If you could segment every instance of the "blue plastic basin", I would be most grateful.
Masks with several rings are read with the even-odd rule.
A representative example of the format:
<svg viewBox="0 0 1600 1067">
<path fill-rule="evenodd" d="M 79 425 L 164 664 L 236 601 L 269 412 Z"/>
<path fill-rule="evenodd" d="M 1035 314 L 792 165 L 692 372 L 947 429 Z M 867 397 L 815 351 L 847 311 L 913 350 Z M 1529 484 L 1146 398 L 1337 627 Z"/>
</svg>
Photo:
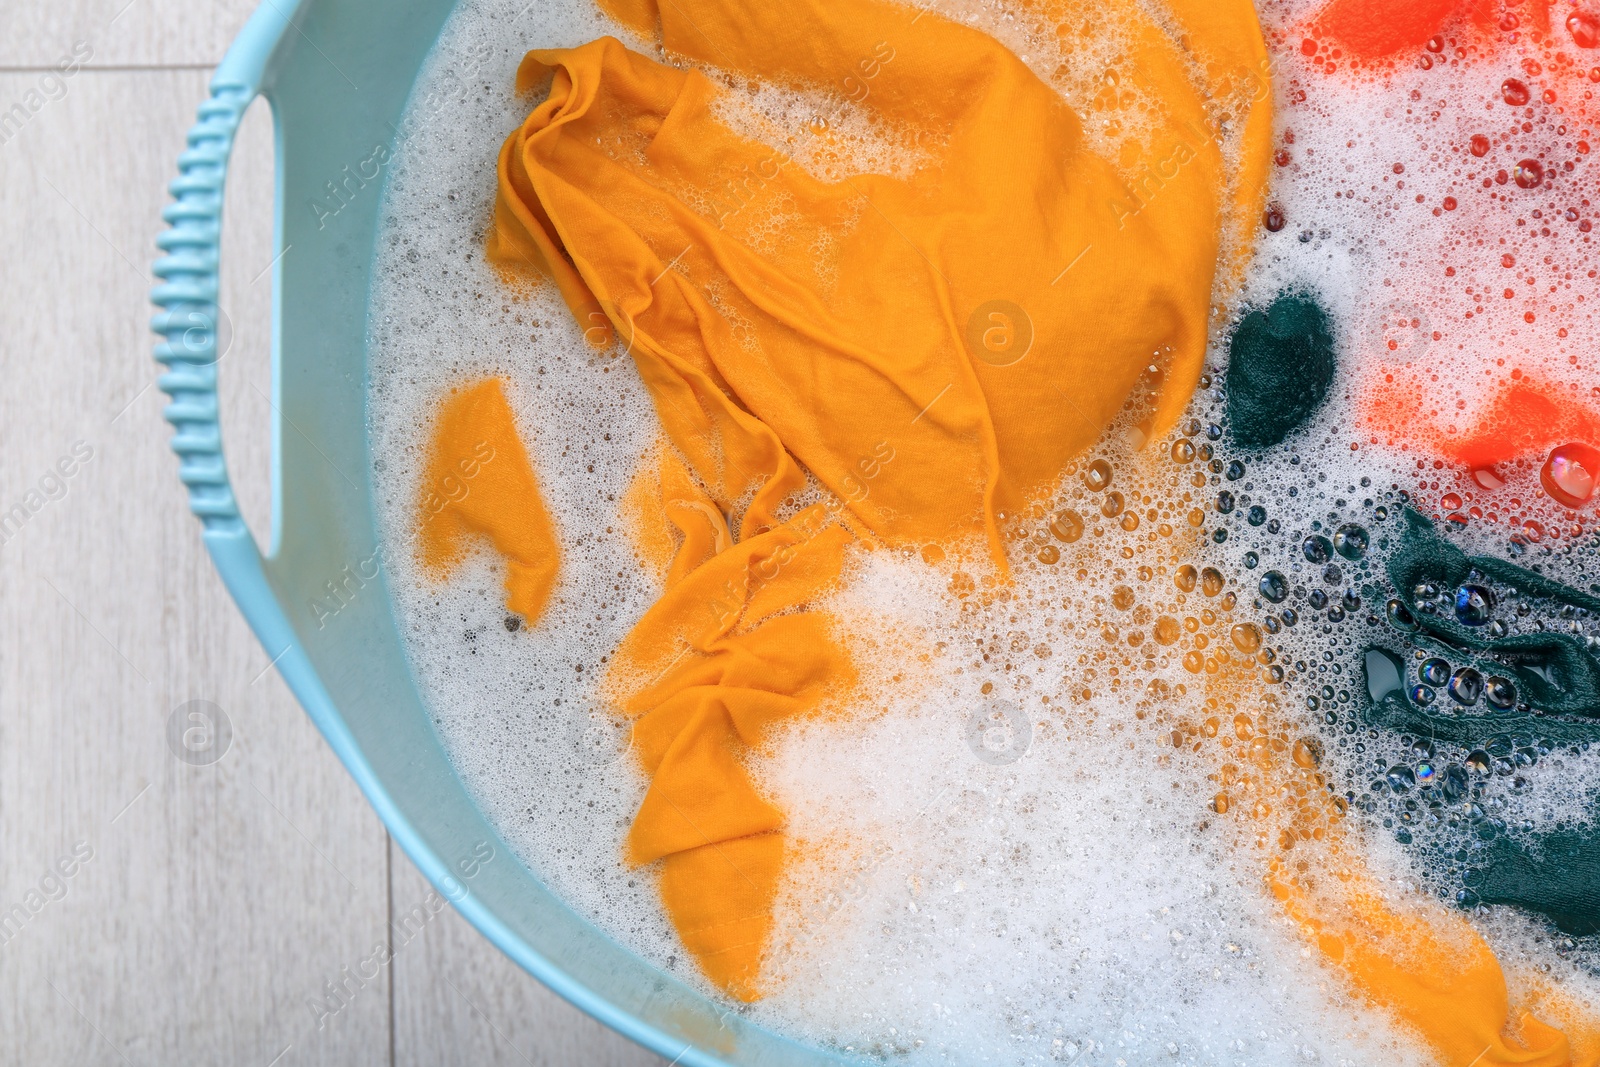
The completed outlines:
<svg viewBox="0 0 1600 1067">
<path fill-rule="evenodd" d="M 799 1065 L 842 1062 L 835 1056 L 752 1026 L 726 1004 L 710 999 L 622 948 L 568 908 L 518 861 L 478 864 L 485 842 L 508 861 L 513 854 L 475 806 L 442 747 L 406 661 L 379 552 L 367 434 L 367 316 L 382 179 L 360 182 L 362 163 L 393 143 L 414 83 L 454 0 L 265 0 L 220 65 L 180 163 L 155 274 L 157 354 L 183 480 L 218 571 L 275 665 L 397 840 L 424 874 L 484 936 L 560 995 L 601 1021 L 679 1064 Z M 277 203 L 273 364 L 273 545 L 264 555 L 241 519 L 228 479 L 218 422 L 216 336 L 220 218 L 228 157 L 242 112 L 260 94 L 272 105 L 276 128 Z M 348 190 L 337 214 L 309 210 L 310 202 L 330 203 L 329 182 Z"/>
</svg>

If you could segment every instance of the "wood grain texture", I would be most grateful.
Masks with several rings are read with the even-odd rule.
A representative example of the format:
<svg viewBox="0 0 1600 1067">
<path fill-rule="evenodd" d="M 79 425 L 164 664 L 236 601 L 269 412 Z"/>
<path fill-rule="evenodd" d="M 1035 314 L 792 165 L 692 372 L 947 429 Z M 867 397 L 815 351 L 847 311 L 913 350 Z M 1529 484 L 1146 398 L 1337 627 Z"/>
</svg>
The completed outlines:
<svg viewBox="0 0 1600 1067">
<path fill-rule="evenodd" d="M 37 66 L 54 63 L 81 41 L 92 50 L 91 66 L 211 66 L 219 61 L 239 28 L 257 5 L 253 0 L 19 0 L 8 0 L 0 6 L 0 67 Z"/>
<path fill-rule="evenodd" d="M 174 162 L 210 72 L 162 65 L 213 62 L 249 12 L 249 0 L 201 6 L 177 0 L 135 0 L 93 60 L 154 69 L 80 72 L 13 131 L 0 131 L 0 237 L 5 295 L 0 301 L 0 366 L 7 376 L 0 430 L 0 1064 L 214 1064 L 273 1065 L 590 1064 L 638 1067 L 663 1062 L 585 1018 L 519 970 L 450 910 L 433 917 L 387 967 L 370 967 L 374 947 L 393 943 L 393 922 L 428 891 L 276 675 L 215 574 L 177 484 L 150 353 L 149 265 Z M 230 174 L 221 303 L 233 333 L 220 370 L 225 445 L 244 515 L 260 536 L 269 527 L 268 342 L 272 194 L 270 117 L 259 105 L 246 119 Z M 0 66 L 47 64 L 118 3 L 26 1 L 0 9 Z M 232 734 L 225 748 L 196 721 L 198 752 L 172 746 L 168 722 L 179 707 L 197 699 L 222 710 Z M 0 71 L 0 111 L 41 87 L 39 71 Z"/>
<path fill-rule="evenodd" d="M 0 949 L 0 1060 L 22 1063 L 268 1063 L 292 1044 L 296 1063 L 381 1064 L 387 1060 L 388 989 L 358 999 L 320 1031 L 305 1002 L 387 926 L 386 841 L 380 825 L 273 673 L 214 574 L 177 488 L 149 354 L 148 268 L 171 162 L 206 85 L 203 71 L 82 74 L 0 152 L 0 186 L 15 207 L 0 214 L 11 291 L 0 312 L 8 400 L 0 429 L 0 492 L 8 507 L 37 490 L 45 501 L 0 550 L 0 843 L 0 908 L 22 900 L 75 845 L 94 857 Z M 180 761 L 169 744 L 168 717 L 190 700 L 210 701 L 231 723 L 232 741 L 213 763 Z M 257 225 L 234 234 L 241 261 L 267 258 L 270 230 Z M 75 449 L 82 461 L 56 494 L 50 470 Z M 4 75 L 0 99 L 28 77 Z"/>
</svg>

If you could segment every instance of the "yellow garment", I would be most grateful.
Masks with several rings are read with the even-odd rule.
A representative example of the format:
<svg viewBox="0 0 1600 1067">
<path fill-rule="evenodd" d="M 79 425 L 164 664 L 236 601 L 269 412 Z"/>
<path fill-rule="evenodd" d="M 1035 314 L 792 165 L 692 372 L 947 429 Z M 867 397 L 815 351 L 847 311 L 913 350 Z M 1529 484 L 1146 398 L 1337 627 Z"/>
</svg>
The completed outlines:
<svg viewBox="0 0 1600 1067">
<path fill-rule="evenodd" d="M 484 538 L 506 561 L 507 609 L 521 616 L 529 628 L 539 621 L 555 583 L 559 566 L 559 548 L 552 523 L 544 506 L 533 469 L 517 431 L 501 380 L 492 377 L 451 393 L 443 403 L 434 425 L 420 496 L 419 546 L 424 567 L 439 579 L 447 578 L 474 539 Z"/>
<path fill-rule="evenodd" d="M 1277 864 L 1269 882 L 1275 895 L 1327 958 L 1343 969 L 1366 995 L 1424 1037 L 1447 1067 L 1507 1067 L 1512 1064 L 1545 1067 L 1591 1067 L 1600 1061 L 1600 1035 L 1578 1018 L 1568 1017 L 1567 1025 L 1576 1027 L 1573 1040 L 1526 1009 L 1512 1012 L 1505 974 L 1490 948 L 1461 916 L 1433 909 L 1407 914 L 1392 909 L 1364 874 L 1347 872 L 1319 895 L 1292 881 Z M 1327 859 L 1338 864 L 1344 860 L 1336 853 Z"/>
<path fill-rule="evenodd" d="M 508 272 L 552 277 L 582 325 L 606 318 L 650 389 L 672 450 L 659 481 L 662 508 L 682 539 L 662 598 L 619 649 L 610 674 L 652 780 L 629 839 L 632 862 L 662 861 L 662 897 L 685 942 L 711 980 L 738 997 L 754 999 L 785 847 L 782 815 L 751 786 L 742 759 L 767 725 L 845 697 L 854 677 L 831 620 L 814 606 L 836 581 L 849 543 L 917 546 L 977 536 L 1003 564 L 997 519 L 1055 480 L 1068 461 L 1095 441 L 1139 388 L 1156 394 L 1144 427 L 1159 434 L 1181 414 L 1202 364 L 1222 234 L 1246 232 L 1258 216 L 1271 136 L 1264 47 L 1250 0 L 1169 0 L 1160 22 L 1133 3 L 1118 10 L 1128 37 L 1124 73 L 1156 100 L 1146 147 L 1124 149 L 1124 173 L 1085 149 L 1080 116 L 1006 48 L 974 29 L 882 0 L 801 0 L 777 5 L 725 0 L 618 0 L 614 12 L 669 51 L 738 75 L 846 94 L 877 120 L 910 130 L 935 158 L 907 177 L 865 173 L 830 183 L 808 173 L 787 154 L 733 132 L 714 110 L 721 90 L 707 75 L 666 65 L 605 38 L 577 48 L 529 53 L 518 88 L 551 90 L 503 147 L 489 258 Z M 1207 118 L 1221 111 L 1241 137 L 1238 169 L 1230 168 Z M 810 476 L 834 503 L 784 515 Z"/>
<path fill-rule="evenodd" d="M 1151 426 L 1157 434 L 1182 410 L 1200 363 L 1220 232 L 1246 233 L 1259 207 L 1271 118 L 1253 92 L 1232 117 L 1245 128 L 1241 172 L 1230 175 L 1203 129 L 1203 104 L 1178 47 L 1136 15 L 1134 67 L 1167 108 L 1134 188 L 1082 148 L 1077 116 L 1006 51 L 978 33 L 889 4 L 829 0 L 758 6 L 719 0 L 614 0 L 615 13 L 674 52 L 730 70 L 802 85 L 865 86 L 869 111 L 932 133 L 941 158 L 909 179 L 868 174 L 831 184 L 810 176 L 785 155 L 735 135 L 715 119 L 713 82 L 628 51 L 614 40 L 530 55 L 518 78 L 524 90 L 551 78 L 551 94 L 505 144 L 490 254 L 498 265 L 553 276 L 582 325 L 609 321 L 653 393 L 669 442 L 635 487 L 633 506 L 658 510 L 645 536 L 667 591 L 618 650 L 612 675 L 651 783 L 628 841 L 631 863 L 661 862 L 661 895 L 688 948 L 717 985 L 746 1000 L 761 994 L 760 963 L 787 848 L 782 814 L 757 793 L 742 763 L 767 726 L 847 697 L 855 676 L 827 615 L 818 609 L 853 542 L 914 545 L 980 534 L 998 559 L 997 512 L 1016 507 L 1102 432 L 1158 355 L 1167 376 Z M 1511 1018 L 1504 974 L 1471 927 L 1443 910 L 1396 913 L 1355 873 L 1311 887 L 1285 863 L 1272 864 L 1270 883 L 1288 911 L 1367 996 L 1419 1031 L 1449 1064 L 1595 1064 L 1596 1035 L 1579 1027 L 1566 1036 L 1524 1011 Z M 1168 5 L 1214 90 L 1225 79 L 1258 87 L 1265 59 L 1249 4 L 1182 0 Z M 1312 871 L 1348 864 L 1317 782 L 1284 830 L 1300 850 L 1324 849 Z M 807 473 L 839 500 L 780 518 Z M 1258 749 L 1264 779 L 1303 773 L 1269 744 Z M 1571 1026 L 1577 1012 L 1547 993 L 1539 1009 Z M 968 342 L 1000 330 L 1004 360 Z M 758 232 L 779 204 L 786 223 L 776 235 Z M 1019 329 L 1032 340 L 1015 362 L 1008 347 Z"/>
<path fill-rule="evenodd" d="M 1241 776 L 1236 763 L 1224 767 L 1223 782 L 1242 798 L 1252 793 L 1261 798 L 1256 804 L 1219 804 L 1221 810 L 1244 810 L 1254 815 L 1259 843 L 1273 852 L 1266 871 L 1268 887 L 1311 943 L 1346 975 L 1363 996 L 1421 1036 L 1438 1055 L 1440 1067 L 1593 1067 L 1600 1062 L 1600 1033 L 1579 1008 L 1530 979 L 1521 981 L 1515 1010 L 1505 974 L 1491 949 L 1460 914 L 1426 898 L 1413 897 L 1405 909 L 1387 902 L 1348 836 L 1341 798 L 1331 797 L 1309 746 L 1292 744 L 1265 715 L 1235 736 L 1246 744 L 1228 746 L 1247 758 L 1257 777 Z M 1215 706 L 1232 709 L 1260 702 L 1262 686 L 1246 661 L 1246 671 L 1222 671 L 1210 684 Z M 1535 1015 L 1535 1010 L 1568 1028 L 1566 1033 Z"/>
</svg>

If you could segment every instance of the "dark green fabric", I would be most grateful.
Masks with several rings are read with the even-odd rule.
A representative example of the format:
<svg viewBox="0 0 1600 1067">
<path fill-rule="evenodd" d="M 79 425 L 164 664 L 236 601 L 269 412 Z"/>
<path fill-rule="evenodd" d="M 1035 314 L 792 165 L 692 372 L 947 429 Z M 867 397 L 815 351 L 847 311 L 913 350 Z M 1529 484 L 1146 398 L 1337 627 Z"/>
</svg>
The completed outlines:
<svg viewBox="0 0 1600 1067">
<path fill-rule="evenodd" d="M 1368 724 L 1388 731 L 1480 748 L 1497 735 L 1524 734 L 1565 746 L 1600 741 L 1600 666 L 1578 637 L 1568 634 L 1541 633 L 1492 638 L 1480 628 L 1468 628 L 1453 618 L 1416 611 L 1415 587 L 1425 582 L 1452 593 L 1473 571 L 1554 602 L 1600 612 L 1600 599 L 1494 557 L 1469 557 L 1443 538 L 1427 518 L 1407 508 L 1401 543 L 1388 562 L 1388 573 L 1400 600 L 1412 611 L 1421 629 L 1412 640 L 1449 660 L 1456 667 L 1471 665 L 1483 673 L 1508 676 L 1518 688 L 1519 702 L 1538 711 L 1424 708 L 1410 702 L 1402 687 L 1416 682 L 1415 661 L 1401 652 L 1378 648 L 1391 662 L 1368 659 Z M 1560 929 L 1572 935 L 1600 934 L 1600 824 L 1561 828 L 1541 836 L 1531 847 L 1494 832 L 1468 872 L 1466 902 L 1510 905 L 1544 916 Z M 1397 667 L 1402 688 L 1396 690 L 1390 667 Z"/>
<path fill-rule="evenodd" d="M 1529 594 L 1600 613 L 1600 599 L 1500 559 L 1486 556 L 1469 557 L 1439 534 L 1430 520 L 1408 507 L 1401 542 L 1386 566 L 1398 598 L 1412 611 L 1427 638 L 1420 643 L 1436 646 L 1456 667 L 1470 664 L 1486 674 L 1503 674 L 1516 684 L 1521 701 L 1546 714 L 1520 717 L 1547 724 L 1551 714 L 1600 719 L 1600 664 L 1586 649 L 1582 639 L 1572 634 L 1532 633 L 1493 638 L 1481 628 L 1470 628 L 1449 617 L 1418 612 L 1414 589 L 1425 582 L 1452 593 L 1473 570 Z M 1517 713 L 1494 713 L 1476 717 L 1490 733 L 1508 730 Z M 1582 740 L 1600 740 L 1600 724 L 1584 724 Z M 1557 736 L 1543 727 L 1536 727 L 1551 737 Z"/>
<path fill-rule="evenodd" d="M 1490 737 L 1502 734 L 1526 734 L 1549 740 L 1558 745 L 1569 745 L 1600 741 L 1600 722 L 1557 719 L 1528 712 L 1490 710 L 1485 712 L 1454 714 L 1448 710 L 1418 707 L 1399 695 L 1391 695 L 1369 707 L 1366 716 L 1369 725 L 1387 731 L 1440 741 L 1448 741 L 1468 747 L 1482 747 Z"/>
<path fill-rule="evenodd" d="M 1334 341 L 1328 317 L 1310 297 L 1303 294 L 1281 294 L 1266 312 L 1256 311 L 1246 315 L 1232 334 L 1226 378 L 1227 421 L 1236 443 L 1256 450 L 1279 444 L 1314 412 L 1325 399 L 1335 373 Z"/>
<path fill-rule="evenodd" d="M 1483 903 L 1510 905 L 1545 915 L 1561 930 L 1574 936 L 1600 933 L 1600 830 L 1559 830 L 1543 836 L 1533 851 L 1501 836 L 1489 843 L 1487 863 L 1473 874 L 1470 887 Z"/>
</svg>

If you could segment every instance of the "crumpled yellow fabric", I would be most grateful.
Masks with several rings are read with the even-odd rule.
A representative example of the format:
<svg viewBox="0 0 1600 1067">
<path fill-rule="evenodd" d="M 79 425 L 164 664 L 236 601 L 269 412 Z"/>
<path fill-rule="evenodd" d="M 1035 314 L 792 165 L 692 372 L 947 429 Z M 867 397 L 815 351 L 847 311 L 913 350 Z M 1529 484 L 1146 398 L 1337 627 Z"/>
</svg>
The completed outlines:
<svg viewBox="0 0 1600 1067">
<path fill-rule="evenodd" d="M 1128 35 L 1123 74 L 1154 100 L 1148 136 L 1113 164 L 1086 150 L 1082 115 L 1001 44 L 938 15 L 878 0 L 796 0 L 778 5 L 726 0 L 616 0 L 612 13 L 674 54 L 720 70 L 716 78 L 631 51 L 615 39 L 528 54 L 518 87 L 550 90 L 503 146 L 489 257 L 507 273 L 552 278 L 581 324 L 608 323 L 650 390 L 670 447 L 658 486 L 678 547 L 663 595 L 613 657 L 610 681 L 635 730 L 650 786 L 629 836 L 631 862 L 660 862 L 664 906 L 706 975 L 730 994 L 754 1000 L 784 856 L 783 816 L 752 785 L 743 758 L 770 724 L 847 700 L 854 676 L 835 621 L 820 608 L 852 544 L 906 547 L 974 539 L 1003 566 L 999 518 L 1057 479 L 1066 462 L 1096 440 L 1139 389 L 1154 394 L 1142 428 L 1159 435 L 1181 414 L 1202 365 L 1219 254 L 1228 235 L 1243 236 L 1259 217 L 1272 131 L 1265 50 L 1250 0 L 1168 0 L 1159 20 L 1131 2 L 1104 9 Z M 907 131 L 933 158 L 910 175 L 861 173 L 830 181 L 807 172 L 788 152 L 737 133 L 718 116 L 719 95 L 752 79 L 846 97 L 876 121 Z M 1214 119 L 1238 135 L 1235 155 L 1225 155 Z M 823 501 L 795 512 L 809 486 Z"/>
<path fill-rule="evenodd" d="M 443 401 L 432 428 L 419 501 L 419 548 L 423 567 L 439 579 L 447 578 L 475 542 L 486 541 L 505 562 L 508 610 L 519 615 L 530 628 L 538 622 L 554 588 L 559 572 L 560 552 L 554 526 L 543 503 L 534 469 L 520 438 L 500 378 L 488 378 L 452 391 Z"/>
<path fill-rule="evenodd" d="M 1350 976 L 1363 993 L 1425 1038 L 1446 1067 L 1591 1067 L 1600 1061 L 1600 1032 L 1573 1007 L 1529 980 L 1522 983 L 1523 1003 L 1513 1011 L 1506 975 L 1491 949 L 1462 917 L 1441 911 L 1401 912 L 1389 904 L 1356 860 L 1346 859 L 1337 848 L 1327 861 L 1333 864 L 1354 863 L 1340 875 L 1325 871 L 1319 893 L 1288 877 L 1283 865 L 1277 863 L 1270 878 L 1272 891 L 1321 952 Z M 1537 1010 L 1570 1027 L 1567 1033 L 1534 1015 Z"/>
<path fill-rule="evenodd" d="M 1391 900 L 1369 870 L 1344 815 L 1344 799 L 1331 793 L 1307 746 L 1291 746 L 1270 712 L 1254 721 L 1257 729 L 1249 744 L 1231 748 L 1235 758 L 1245 757 L 1258 776 L 1249 784 L 1238 778 L 1238 765 L 1223 769 L 1242 795 L 1256 794 L 1258 804 L 1221 805 L 1219 810 L 1250 814 L 1259 846 L 1269 850 L 1264 872 L 1269 889 L 1310 945 L 1345 975 L 1361 996 L 1417 1034 L 1434 1053 L 1441 1067 L 1596 1067 L 1600 1062 L 1600 1033 L 1592 1014 L 1534 974 L 1507 974 L 1489 946 L 1459 912 L 1416 894 Z M 1243 669 L 1222 670 L 1206 688 L 1226 708 L 1259 706 L 1263 687 L 1247 659 Z"/>
</svg>

